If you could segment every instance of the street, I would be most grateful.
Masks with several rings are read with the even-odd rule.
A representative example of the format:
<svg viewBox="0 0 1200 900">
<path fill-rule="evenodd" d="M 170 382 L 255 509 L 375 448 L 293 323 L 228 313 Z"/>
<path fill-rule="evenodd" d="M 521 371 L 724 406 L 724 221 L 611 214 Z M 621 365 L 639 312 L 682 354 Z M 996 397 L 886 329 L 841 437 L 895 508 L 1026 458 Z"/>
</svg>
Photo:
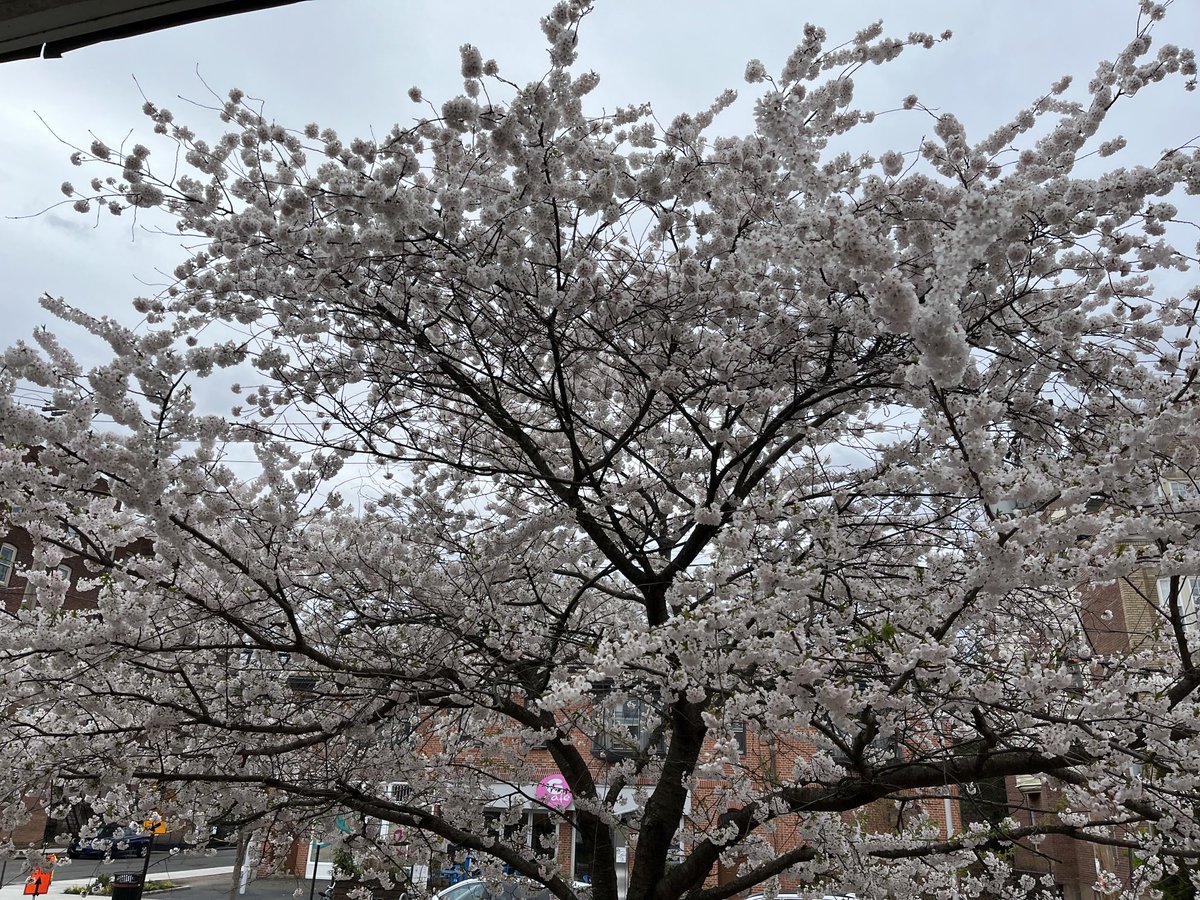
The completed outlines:
<svg viewBox="0 0 1200 900">
<path fill-rule="evenodd" d="M 299 900 L 307 900 L 313 887 L 311 882 L 293 877 L 272 876 L 251 881 L 247 886 L 245 893 L 236 895 L 235 900 L 284 900 L 295 896 Z M 232 876 L 207 876 L 187 881 L 188 890 L 186 896 L 171 900 L 229 900 Z M 328 881 L 317 880 L 313 894 L 316 900 L 320 900 L 319 894 L 328 885 Z"/>
<path fill-rule="evenodd" d="M 147 876 L 148 880 L 172 880 L 186 885 L 204 883 L 214 890 L 217 884 L 224 885 L 226 897 L 232 877 L 235 851 L 231 848 L 209 853 L 156 851 L 152 853 Z M 109 861 L 81 860 L 67 860 L 64 855 L 55 867 L 48 895 L 63 896 L 68 887 L 86 884 L 101 874 L 134 871 L 141 872 L 142 859 L 121 859 Z M 0 884 L 0 900 L 22 897 L 28 873 L 23 859 L 8 858 L 2 861 Z"/>
<path fill-rule="evenodd" d="M 152 879 L 168 879 L 180 876 L 187 877 L 187 873 L 216 868 L 232 869 L 237 852 L 232 848 L 224 848 L 211 853 L 199 852 L 178 852 L 158 851 L 152 852 L 147 878 Z M 55 877 L 74 880 L 93 878 L 102 873 L 140 870 L 143 863 L 141 859 L 119 859 L 108 861 L 86 860 L 66 860 L 62 856 L 56 866 Z"/>
</svg>

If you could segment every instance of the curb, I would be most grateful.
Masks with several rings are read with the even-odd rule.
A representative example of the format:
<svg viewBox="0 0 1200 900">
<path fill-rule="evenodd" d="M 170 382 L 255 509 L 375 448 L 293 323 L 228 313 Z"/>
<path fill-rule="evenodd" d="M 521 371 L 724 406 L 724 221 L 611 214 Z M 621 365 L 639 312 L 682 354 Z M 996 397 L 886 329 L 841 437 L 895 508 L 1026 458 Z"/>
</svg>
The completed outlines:
<svg viewBox="0 0 1200 900">
<path fill-rule="evenodd" d="M 142 896 L 165 894 L 192 889 L 193 886 L 186 884 L 177 884 L 171 887 L 148 890 L 143 890 Z M 69 897 L 92 898 L 110 898 L 111 894 L 88 893 L 84 894 L 65 893 L 64 895 Z"/>
</svg>

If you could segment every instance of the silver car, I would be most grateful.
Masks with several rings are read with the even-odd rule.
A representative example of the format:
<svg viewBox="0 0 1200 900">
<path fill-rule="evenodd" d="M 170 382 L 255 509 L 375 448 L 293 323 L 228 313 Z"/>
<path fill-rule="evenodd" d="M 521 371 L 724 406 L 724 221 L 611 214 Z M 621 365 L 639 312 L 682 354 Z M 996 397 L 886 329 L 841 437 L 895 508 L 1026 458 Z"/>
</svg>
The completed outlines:
<svg viewBox="0 0 1200 900">
<path fill-rule="evenodd" d="M 489 890 L 486 879 L 473 878 L 448 887 L 435 894 L 435 900 L 554 900 L 546 887 L 519 879 L 507 880 L 499 884 L 496 889 Z M 587 889 L 591 885 L 581 882 L 576 882 L 572 885 L 576 890 Z"/>
</svg>

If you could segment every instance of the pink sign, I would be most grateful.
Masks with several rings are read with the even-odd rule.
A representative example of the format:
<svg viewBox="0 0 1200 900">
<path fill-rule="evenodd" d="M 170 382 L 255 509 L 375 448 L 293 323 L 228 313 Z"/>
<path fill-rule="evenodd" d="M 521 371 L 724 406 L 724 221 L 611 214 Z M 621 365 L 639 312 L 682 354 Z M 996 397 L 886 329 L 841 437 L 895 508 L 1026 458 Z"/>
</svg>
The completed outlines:
<svg viewBox="0 0 1200 900">
<path fill-rule="evenodd" d="M 556 810 L 563 810 L 571 805 L 573 798 L 572 793 L 564 777 L 560 773 L 543 778 L 537 785 L 535 795 L 538 800 Z"/>
</svg>

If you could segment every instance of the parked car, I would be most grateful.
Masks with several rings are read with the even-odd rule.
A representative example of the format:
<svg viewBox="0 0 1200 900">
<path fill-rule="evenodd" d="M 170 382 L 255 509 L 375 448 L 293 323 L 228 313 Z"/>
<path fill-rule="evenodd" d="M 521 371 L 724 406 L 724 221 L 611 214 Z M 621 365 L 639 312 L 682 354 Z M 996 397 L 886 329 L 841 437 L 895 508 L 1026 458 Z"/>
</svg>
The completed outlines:
<svg viewBox="0 0 1200 900">
<path fill-rule="evenodd" d="M 552 896 L 546 887 L 521 879 L 508 879 L 499 884 L 499 891 L 489 890 L 486 880 L 481 878 L 472 878 L 443 889 L 435 895 L 435 900 L 552 900 Z M 590 888 L 590 884 L 583 882 L 575 882 L 573 886 L 578 890 Z"/>
<path fill-rule="evenodd" d="M 808 896 L 795 893 L 781 893 L 775 895 L 777 900 L 857 900 L 856 894 L 842 895 L 829 895 L 827 894 L 819 896 L 813 895 L 810 899 Z M 761 893 L 750 895 L 746 900 L 766 900 L 766 895 Z"/>
<path fill-rule="evenodd" d="M 67 854 L 70 859 L 99 859 L 129 857 L 143 858 L 149 853 L 152 836 L 134 826 L 122 826 L 115 824 L 105 824 L 97 834 L 85 837 L 81 836 L 72 841 L 68 847 Z"/>
<path fill-rule="evenodd" d="M 443 889 L 434 895 L 434 900 L 482 900 L 487 890 L 486 882 L 481 879 L 468 879 Z"/>
</svg>

